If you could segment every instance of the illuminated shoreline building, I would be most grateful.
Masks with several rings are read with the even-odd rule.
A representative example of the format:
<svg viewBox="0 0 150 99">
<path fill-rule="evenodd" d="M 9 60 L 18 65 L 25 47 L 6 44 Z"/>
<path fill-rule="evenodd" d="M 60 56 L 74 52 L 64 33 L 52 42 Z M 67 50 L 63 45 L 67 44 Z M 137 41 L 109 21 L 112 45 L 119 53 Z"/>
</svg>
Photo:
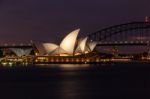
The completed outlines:
<svg viewBox="0 0 150 99">
<path fill-rule="evenodd" d="M 78 39 L 78 36 L 80 29 L 76 29 L 70 33 L 62 40 L 60 44 L 48 43 L 40 43 L 34 42 L 36 43 L 31 42 L 32 44 L 31 48 L 9 48 L 10 51 L 14 53 L 12 55 L 8 53 L 8 57 L 5 57 L 2 62 L 7 63 L 11 62 L 16 64 L 17 63 L 48 63 L 78 63 L 93 62 L 96 60 L 92 58 L 93 54 L 92 51 L 93 53 L 94 48 L 95 48 L 97 43 L 88 40 L 88 37 Z M 31 54 L 32 51 L 34 51 L 34 54 Z M 90 57 L 89 55 L 90 53 Z M 88 57 L 85 57 L 86 56 Z"/>
<path fill-rule="evenodd" d="M 92 52 L 96 46 L 97 43 L 96 42 L 88 41 L 88 37 L 86 37 L 82 39 L 77 39 L 79 31 L 81 30 L 79 29 L 77 29 L 75 30 L 70 33 L 61 41 L 60 45 L 55 44 L 51 43 L 45 43 L 35 44 L 36 49 L 37 47 L 38 53 L 35 55 L 40 56 L 75 56 L 84 54 Z"/>
</svg>

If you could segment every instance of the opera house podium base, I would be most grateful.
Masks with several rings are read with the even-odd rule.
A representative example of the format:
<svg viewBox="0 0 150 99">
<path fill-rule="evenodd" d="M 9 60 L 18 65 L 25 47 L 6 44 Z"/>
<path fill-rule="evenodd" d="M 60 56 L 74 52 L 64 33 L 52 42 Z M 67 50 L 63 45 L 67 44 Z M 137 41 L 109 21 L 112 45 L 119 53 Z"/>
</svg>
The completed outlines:
<svg viewBox="0 0 150 99">
<path fill-rule="evenodd" d="M 88 63 L 99 63 L 100 62 L 100 58 L 96 57 L 98 58 L 85 57 L 87 58 L 83 57 L 55 57 L 43 56 L 40 56 L 36 57 L 36 58 L 34 63 L 37 64 L 46 64 L 47 63 L 48 64 L 53 63 L 60 64 L 58 63 L 63 64 L 63 63 L 67 64 L 65 63 L 72 64 L 70 63 L 75 64 L 81 64 L 85 63 L 83 64 Z"/>
</svg>

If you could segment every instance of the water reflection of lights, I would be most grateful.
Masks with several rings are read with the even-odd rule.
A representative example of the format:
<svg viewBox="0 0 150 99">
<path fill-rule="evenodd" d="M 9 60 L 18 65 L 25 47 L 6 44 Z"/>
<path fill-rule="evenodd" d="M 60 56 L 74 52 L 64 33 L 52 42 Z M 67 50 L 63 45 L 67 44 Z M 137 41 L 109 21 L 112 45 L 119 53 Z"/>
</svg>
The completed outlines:
<svg viewBox="0 0 150 99">
<path fill-rule="evenodd" d="M 11 66 L 14 64 L 11 62 L 7 63 Z"/>
<path fill-rule="evenodd" d="M 46 68 L 52 69 L 65 70 L 69 71 L 76 70 L 80 70 L 88 68 L 92 65 L 89 64 L 36 64 L 37 67 Z"/>
<path fill-rule="evenodd" d="M 13 63 L 11 62 L 2 62 L 2 64 L 1 62 L 2 66 L 12 67 Z"/>
<path fill-rule="evenodd" d="M 63 68 L 85 68 L 91 66 L 88 64 L 59 64 L 58 67 Z"/>
<path fill-rule="evenodd" d="M 58 94 L 64 99 L 70 99 L 74 98 L 75 99 L 79 99 L 81 93 L 84 93 L 80 90 L 85 87 L 84 83 L 81 81 L 82 82 L 74 81 L 69 81 L 63 80 L 65 81 L 60 82 L 58 86 L 59 86 L 59 89 Z"/>
<path fill-rule="evenodd" d="M 8 64 L 6 62 L 2 62 L 3 67 L 4 66 Z"/>
</svg>

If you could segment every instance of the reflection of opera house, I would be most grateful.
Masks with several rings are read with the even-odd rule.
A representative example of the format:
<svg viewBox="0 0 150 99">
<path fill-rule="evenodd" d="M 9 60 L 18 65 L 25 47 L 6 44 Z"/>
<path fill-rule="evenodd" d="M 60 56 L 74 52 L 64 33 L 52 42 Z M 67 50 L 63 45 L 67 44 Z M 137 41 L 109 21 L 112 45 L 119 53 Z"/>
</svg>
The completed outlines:
<svg viewBox="0 0 150 99">
<path fill-rule="evenodd" d="M 88 37 L 86 37 L 82 39 L 77 40 L 78 32 L 79 34 L 80 29 L 76 29 L 78 30 L 75 30 L 70 33 L 64 38 L 60 44 L 61 45 L 57 45 L 52 43 L 39 43 L 41 44 L 36 43 L 35 45 L 38 51 L 37 55 L 44 56 L 42 55 L 47 56 L 75 56 L 88 53 L 93 51 L 96 46 L 96 42 L 88 41 Z"/>
</svg>

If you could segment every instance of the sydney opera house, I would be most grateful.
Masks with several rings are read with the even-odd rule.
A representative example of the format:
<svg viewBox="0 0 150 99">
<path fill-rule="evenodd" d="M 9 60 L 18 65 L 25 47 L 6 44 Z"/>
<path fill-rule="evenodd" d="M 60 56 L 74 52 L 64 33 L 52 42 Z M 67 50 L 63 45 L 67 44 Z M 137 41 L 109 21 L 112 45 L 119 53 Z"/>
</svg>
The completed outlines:
<svg viewBox="0 0 150 99">
<path fill-rule="evenodd" d="M 41 42 L 40 43 L 36 42 L 30 42 L 33 44 L 31 44 L 32 46 L 28 48 L 9 48 L 9 51 L 14 54 L 8 54 L 8 57 L 4 57 L 3 59 L 4 63 L 5 61 L 12 62 L 21 62 L 19 63 L 26 62 L 31 62 L 35 63 L 46 62 L 53 62 L 57 63 L 62 62 L 68 63 L 69 62 L 85 62 L 86 60 L 90 62 L 91 62 L 92 57 L 90 57 L 93 55 L 94 51 L 95 48 L 97 43 L 93 41 L 88 40 L 88 37 L 82 38 L 78 38 L 78 36 L 80 29 L 76 29 L 70 33 L 65 37 L 64 38 L 60 43 L 60 44 L 49 43 L 45 43 Z M 87 56 L 90 55 L 92 55 L 91 56 Z M 95 59 L 92 60 L 95 61 Z M 32 51 L 32 55 L 31 53 Z M 86 59 L 85 57 L 86 55 Z"/>
<path fill-rule="evenodd" d="M 97 43 L 96 42 L 88 41 L 88 37 L 78 39 L 78 36 L 80 29 L 77 29 L 75 30 L 70 33 L 62 40 L 60 44 L 48 43 L 34 43 L 35 47 L 37 48 L 37 52 L 36 55 L 41 56 L 75 56 L 84 54 L 92 52 L 96 46 Z"/>
</svg>

